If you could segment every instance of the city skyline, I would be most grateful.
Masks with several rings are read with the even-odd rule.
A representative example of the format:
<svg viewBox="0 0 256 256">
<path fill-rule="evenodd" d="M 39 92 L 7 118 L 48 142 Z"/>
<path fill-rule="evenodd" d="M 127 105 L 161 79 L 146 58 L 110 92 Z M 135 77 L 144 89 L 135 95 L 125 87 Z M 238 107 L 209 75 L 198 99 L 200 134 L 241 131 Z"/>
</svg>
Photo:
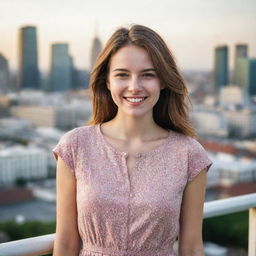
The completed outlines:
<svg viewBox="0 0 256 256">
<path fill-rule="evenodd" d="M 29 25 L 37 26 L 39 57 L 39 66 L 42 71 L 50 71 L 50 48 L 53 43 L 69 43 L 70 53 L 74 60 L 75 66 L 81 69 L 89 69 L 91 49 L 97 23 L 97 34 L 104 45 L 107 39 L 117 27 L 137 23 L 148 26 L 157 31 L 166 41 L 168 45 L 173 52 L 178 64 L 181 69 L 209 70 L 213 69 L 214 48 L 219 45 L 227 45 L 230 49 L 229 66 L 233 69 L 235 45 L 241 43 L 248 44 L 249 48 L 248 54 L 250 58 L 256 56 L 256 36 L 255 32 L 256 22 L 255 16 L 256 10 L 256 2 L 252 0 L 228 0 L 224 2 L 220 0 L 213 1 L 207 0 L 203 2 L 192 0 L 185 4 L 172 1 L 163 1 L 159 2 L 149 1 L 136 2 L 131 1 L 120 6 L 120 2 L 113 0 L 106 2 L 97 1 L 88 3 L 84 1 L 76 0 L 71 3 L 67 1 L 58 1 L 40 0 L 36 1 L 28 0 L 16 0 L 10 1 L 4 0 L 0 1 L 0 15 L 2 21 L 0 25 L 0 52 L 8 59 L 10 68 L 18 70 L 18 32 L 21 27 Z"/>
</svg>

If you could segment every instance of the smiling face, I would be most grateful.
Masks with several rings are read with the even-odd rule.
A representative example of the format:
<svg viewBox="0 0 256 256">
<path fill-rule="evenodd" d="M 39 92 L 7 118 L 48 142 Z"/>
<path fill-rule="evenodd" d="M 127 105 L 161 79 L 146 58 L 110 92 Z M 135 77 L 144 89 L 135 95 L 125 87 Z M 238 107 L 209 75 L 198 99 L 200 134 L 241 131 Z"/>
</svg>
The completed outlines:
<svg viewBox="0 0 256 256">
<path fill-rule="evenodd" d="M 109 71 L 107 79 L 107 86 L 111 93 L 112 98 L 118 109 L 118 114 L 125 114 L 131 116 L 141 117 L 145 115 L 152 117 L 153 108 L 159 98 L 160 91 L 163 87 L 161 86 L 152 62 L 146 50 L 141 47 L 131 45 L 127 45 L 118 50 L 111 58 L 109 66 Z"/>
</svg>

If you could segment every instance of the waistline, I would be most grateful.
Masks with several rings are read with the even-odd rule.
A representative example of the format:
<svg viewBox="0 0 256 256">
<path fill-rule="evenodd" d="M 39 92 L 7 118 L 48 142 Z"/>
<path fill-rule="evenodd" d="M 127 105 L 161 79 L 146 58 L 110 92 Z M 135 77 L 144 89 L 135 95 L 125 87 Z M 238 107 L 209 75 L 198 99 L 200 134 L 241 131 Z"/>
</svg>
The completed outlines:
<svg viewBox="0 0 256 256">
<path fill-rule="evenodd" d="M 83 247 L 80 252 L 80 256 L 81 256 L 92 253 L 97 253 L 113 255 L 120 256 L 177 256 L 171 248 L 166 249 L 162 249 L 155 251 L 143 251 L 125 250 L 121 250 L 110 248 L 104 248 L 93 245 L 84 244 Z"/>
</svg>

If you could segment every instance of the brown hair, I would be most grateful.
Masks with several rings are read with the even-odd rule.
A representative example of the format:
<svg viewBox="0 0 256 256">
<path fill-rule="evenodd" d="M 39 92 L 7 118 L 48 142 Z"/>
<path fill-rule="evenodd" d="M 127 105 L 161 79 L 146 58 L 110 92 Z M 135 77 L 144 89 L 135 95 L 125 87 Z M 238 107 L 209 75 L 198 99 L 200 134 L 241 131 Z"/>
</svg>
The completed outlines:
<svg viewBox="0 0 256 256">
<path fill-rule="evenodd" d="M 91 118 L 86 124 L 88 125 L 92 125 L 108 121 L 113 119 L 117 113 L 118 108 L 112 99 L 111 94 L 106 85 L 106 81 L 111 57 L 122 47 L 131 44 L 144 48 L 150 56 L 160 82 L 165 87 L 160 91 L 160 95 L 158 101 L 153 108 L 153 117 L 155 122 L 164 129 L 171 129 L 183 134 L 193 137 L 196 137 L 195 131 L 189 119 L 189 109 L 188 102 L 192 105 L 189 98 L 187 89 L 183 79 L 177 67 L 173 56 L 166 44 L 160 36 L 150 28 L 140 25 L 132 25 L 129 29 L 122 27 L 116 30 L 107 42 L 105 47 L 98 57 L 90 76 L 90 83 L 89 87 L 93 96 L 93 112 Z"/>
</svg>

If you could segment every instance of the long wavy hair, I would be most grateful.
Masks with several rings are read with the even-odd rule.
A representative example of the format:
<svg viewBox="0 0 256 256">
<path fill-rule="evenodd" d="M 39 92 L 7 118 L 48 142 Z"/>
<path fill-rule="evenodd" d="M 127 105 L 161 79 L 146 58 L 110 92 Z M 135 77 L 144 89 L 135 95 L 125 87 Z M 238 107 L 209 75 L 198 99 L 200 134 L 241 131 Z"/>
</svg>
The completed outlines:
<svg viewBox="0 0 256 256">
<path fill-rule="evenodd" d="M 98 57 L 90 75 L 90 80 L 89 89 L 92 96 L 93 111 L 90 119 L 85 125 L 93 125 L 111 120 L 116 116 L 118 108 L 112 99 L 111 94 L 107 87 L 106 82 L 109 70 L 110 59 L 119 49 L 127 45 L 134 45 L 144 48 L 150 56 L 160 82 L 165 87 L 160 92 L 159 98 L 153 109 L 153 119 L 158 125 L 167 130 L 172 130 L 193 137 L 197 137 L 194 129 L 189 119 L 189 107 L 188 102 L 192 106 L 183 78 L 179 71 L 174 59 L 173 55 L 162 38 L 153 30 L 145 26 L 135 24 L 128 28 L 122 27 L 117 29 L 109 39 Z"/>
</svg>

